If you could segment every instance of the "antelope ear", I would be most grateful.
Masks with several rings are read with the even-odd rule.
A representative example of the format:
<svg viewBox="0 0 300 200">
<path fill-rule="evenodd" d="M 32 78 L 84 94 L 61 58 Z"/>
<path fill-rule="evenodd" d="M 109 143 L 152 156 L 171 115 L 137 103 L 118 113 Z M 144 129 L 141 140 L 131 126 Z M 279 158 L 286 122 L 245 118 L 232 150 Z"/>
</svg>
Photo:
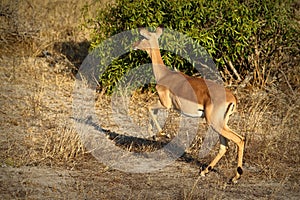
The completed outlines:
<svg viewBox="0 0 300 200">
<path fill-rule="evenodd" d="M 139 48 L 138 47 L 140 43 L 140 41 L 135 42 L 132 46 L 134 51 L 135 50 L 138 50 Z"/>
<path fill-rule="evenodd" d="M 157 27 L 156 32 L 157 37 L 159 38 L 163 32 L 163 27 Z"/>
<path fill-rule="evenodd" d="M 140 34 L 146 38 L 146 39 L 150 39 L 151 35 L 150 34 L 145 28 L 141 28 L 140 30 Z"/>
</svg>

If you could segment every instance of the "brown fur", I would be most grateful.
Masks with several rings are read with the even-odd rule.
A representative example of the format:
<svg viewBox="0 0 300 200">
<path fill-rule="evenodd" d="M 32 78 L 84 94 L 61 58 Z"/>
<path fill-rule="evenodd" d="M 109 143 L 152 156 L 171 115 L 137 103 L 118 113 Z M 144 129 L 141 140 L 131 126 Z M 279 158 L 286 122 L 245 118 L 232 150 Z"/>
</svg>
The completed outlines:
<svg viewBox="0 0 300 200">
<path fill-rule="evenodd" d="M 152 59 L 153 71 L 157 83 L 156 87 L 159 97 L 159 102 L 149 107 L 150 114 L 159 131 L 162 130 L 153 111 L 159 109 L 169 109 L 173 108 L 193 117 L 201 117 L 203 116 L 200 111 L 204 111 L 204 115 L 208 125 L 220 134 L 220 148 L 219 152 L 213 161 L 201 173 L 203 176 L 213 168 L 225 153 L 228 147 L 228 139 L 233 141 L 239 147 L 238 156 L 238 165 L 236 175 L 231 179 L 234 183 L 240 178 L 242 170 L 242 163 L 244 147 L 244 138 L 230 129 L 227 125 L 230 115 L 235 111 L 237 104 L 236 98 L 231 91 L 212 81 L 197 77 L 191 77 L 179 72 L 170 70 L 164 65 L 159 48 L 158 39 L 162 33 L 162 28 L 157 28 L 156 32 L 149 32 L 145 29 L 140 30 L 141 35 L 146 38 L 134 44 L 134 48 L 146 51 Z"/>
</svg>

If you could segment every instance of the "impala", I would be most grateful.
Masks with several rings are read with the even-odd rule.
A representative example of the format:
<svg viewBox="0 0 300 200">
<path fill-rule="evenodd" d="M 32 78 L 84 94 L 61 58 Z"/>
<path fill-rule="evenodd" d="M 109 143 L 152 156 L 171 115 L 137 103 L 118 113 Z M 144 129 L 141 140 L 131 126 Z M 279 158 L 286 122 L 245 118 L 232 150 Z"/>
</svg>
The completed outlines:
<svg viewBox="0 0 300 200">
<path fill-rule="evenodd" d="M 244 147 L 245 142 L 244 138 L 230 129 L 227 125 L 230 115 L 235 111 L 237 104 L 237 100 L 231 91 L 212 81 L 197 77 L 188 76 L 178 71 L 173 71 L 165 66 L 160 53 L 158 39 L 161 35 L 164 29 L 158 27 L 155 32 L 150 32 L 145 29 L 140 29 L 140 34 L 145 38 L 132 45 L 135 50 L 139 49 L 146 51 L 149 55 L 152 61 L 153 72 L 156 80 L 156 89 L 159 97 L 159 101 L 149 107 L 150 116 L 160 133 L 162 129 L 157 120 L 156 114 L 158 109 L 175 109 L 188 116 L 195 117 L 204 117 L 208 125 L 215 131 L 219 133 L 220 143 L 220 148 L 218 153 L 209 165 L 205 169 L 201 171 L 201 175 L 204 176 L 213 169 L 213 168 L 226 152 L 228 148 L 228 139 L 234 142 L 238 147 L 238 166 L 235 175 L 231 180 L 234 184 L 240 178 L 243 172 L 242 167 Z"/>
</svg>

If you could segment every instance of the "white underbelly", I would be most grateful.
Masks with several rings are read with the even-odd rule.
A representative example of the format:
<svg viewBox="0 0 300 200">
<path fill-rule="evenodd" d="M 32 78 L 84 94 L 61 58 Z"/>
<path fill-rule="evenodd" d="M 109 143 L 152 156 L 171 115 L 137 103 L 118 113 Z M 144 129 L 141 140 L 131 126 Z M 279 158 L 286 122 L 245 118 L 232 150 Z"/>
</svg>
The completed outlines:
<svg viewBox="0 0 300 200">
<path fill-rule="evenodd" d="M 189 113 L 181 111 L 182 114 L 189 117 L 198 118 L 203 118 L 204 116 L 204 110 L 198 110 L 192 113 Z"/>
<path fill-rule="evenodd" d="M 173 100 L 173 105 L 175 109 L 176 109 L 182 114 L 189 117 L 199 118 L 200 117 L 204 117 L 204 109 L 203 105 L 198 104 L 196 100 L 192 101 L 182 98 L 175 96 Z"/>
</svg>

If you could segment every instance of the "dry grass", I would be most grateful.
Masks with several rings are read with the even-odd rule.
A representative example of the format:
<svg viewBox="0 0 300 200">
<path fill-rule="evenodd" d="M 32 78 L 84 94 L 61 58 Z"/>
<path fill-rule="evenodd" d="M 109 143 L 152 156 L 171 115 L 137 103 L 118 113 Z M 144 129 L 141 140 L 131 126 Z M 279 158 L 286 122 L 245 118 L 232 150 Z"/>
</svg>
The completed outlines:
<svg viewBox="0 0 300 200">
<path fill-rule="evenodd" d="M 78 65 L 78 58 L 82 60 L 82 54 L 86 55 L 88 45 L 86 34 L 80 30 L 81 10 L 86 1 L 61 1 L 57 2 L 49 1 L 26 1 L 22 2 L 16 1 L 2 1 L 0 5 L 1 16 L 0 18 L 2 27 L 1 31 L 1 70 L 2 112 L 6 117 L 1 119 L 2 137 L 1 143 L 4 153 L 4 164 L 16 166 L 37 164 L 43 162 L 55 162 L 59 161 L 70 162 L 76 157 L 83 154 L 83 147 L 76 132 L 72 127 L 70 118 L 71 112 L 73 81 L 72 73 Z"/>
<path fill-rule="evenodd" d="M 184 156 L 178 161 L 159 172 L 150 174 L 129 174 L 110 169 L 97 162 L 84 147 L 73 125 L 72 112 L 72 95 L 74 83 L 73 70 L 79 66 L 87 51 L 89 37 L 86 32 L 78 28 L 80 23 L 80 9 L 86 1 L 34 1 L 1 1 L 0 6 L 1 37 L 0 42 L 1 47 L 0 54 L 1 107 L 0 130 L 0 191 L 2 199 L 38 199 L 42 197 L 64 199 L 68 198 L 115 199 L 124 198 L 145 199 L 190 199 L 275 198 L 282 198 L 286 195 L 291 198 L 299 197 L 300 160 L 298 146 L 300 142 L 299 134 L 300 120 L 299 58 L 293 59 L 294 69 L 279 72 L 275 82 L 270 77 L 268 88 L 256 89 L 248 85 L 243 88 L 237 87 L 236 94 L 239 100 L 239 112 L 232 117 L 229 124 L 232 128 L 247 138 L 245 157 L 245 175 L 238 186 L 230 186 L 226 184 L 236 165 L 236 147 L 231 142 L 229 151 L 217 166 L 216 170 L 203 180 L 198 177 L 200 164 L 206 163 L 216 154 L 217 146 L 207 157 L 199 159 L 198 154 L 201 147 L 206 126 L 201 124 L 199 133 Z M 108 137 L 124 149 L 137 152 L 154 151 L 164 144 L 152 142 L 118 132 L 118 128 L 111 117 L 111 98 L 98 94 L 96 101 L 97 114 L 103 120 L 101 126 L 108 130 Z M 157 99 L 156 94 L 136 92 L 131 98 L 129 113 L 139 125 L 147 126 L 148 117 L 146 106 Z M 170 113 L 165 126 L 165 131 L 176 135 L 176 113 Z M 118 133 L 118 138 L 112 132 Z"/>
</svg>

